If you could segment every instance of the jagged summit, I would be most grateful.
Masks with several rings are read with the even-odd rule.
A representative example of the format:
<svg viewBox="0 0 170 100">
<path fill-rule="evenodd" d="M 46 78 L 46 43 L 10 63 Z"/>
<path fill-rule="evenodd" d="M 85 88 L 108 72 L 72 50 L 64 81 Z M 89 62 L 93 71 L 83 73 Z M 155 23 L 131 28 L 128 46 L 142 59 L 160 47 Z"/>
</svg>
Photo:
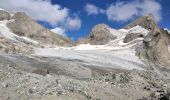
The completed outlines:
<svg viewBox="0 0 170 100">
<path fill-rule="evenodd" d="M 143 27 L 144 28 L 148 30 L 152 29 L 156 26 L 157 28 L 157 26 L 154 16 L 151 14 L 150 14 L 146 16 L 142 16 L 138 18 L 129 24 L 124 27 L 124 29 L 128 29 L 134 27 L 138 25 Z"/>
<path fill-rule="evenodd" d="M 78 44 L 87 43 L 89 43 L 93 45 L 101 45 L 109 43 L 108 42 L 117 38 L 117 36 L 116 36 L 110 32 L 109 28 L 111 28 L 107 25 L 102 23 L 103 24 L 99 24 L 95 26 L 91 29 L 91 32 L 90 32 L 88 37 L 86 38 L 82 38 L 77 41 Z"/>
<path fill-rule="evenodd" d="M 118 38 L 112 34 L 110 34 L 112 33 L 108 30 L 109 26 L 105 24 L 99 24 L 97 25 L 93 28 L 92 29 L 88 38 L 90 40 L 90 44 L 100 45 L 108 43 L 109 41 Z"/>
</svg>

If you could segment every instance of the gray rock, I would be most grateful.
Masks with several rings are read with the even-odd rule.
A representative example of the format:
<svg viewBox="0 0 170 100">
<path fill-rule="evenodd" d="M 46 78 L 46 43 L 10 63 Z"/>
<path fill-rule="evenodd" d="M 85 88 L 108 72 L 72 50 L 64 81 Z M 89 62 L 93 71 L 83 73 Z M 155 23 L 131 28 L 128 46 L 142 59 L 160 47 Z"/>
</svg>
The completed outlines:
<svg viewBox="0 0 170 100">
<path fill-rule="evenodd" d="M 9 20 L 11 16 L 10 15 L 7 11 L 0 10 L 0 21 L 5 20 Z"/>
<path fill-rule="evenodd" d="M 107 43 L 111 40 L 113 40 L 117 38 L 117 37 L 112 34 L 111 33 L 107 28 L 110 27 L 104 24 L 99 24 L 95 26 L 92 30 L 89 37 L 90 41 L 91 44 L 96 45 L 102 45 Z"/>
<path fill-rule="evenodd" d="M 144 37 L 145 36 L 141 33 L 131 33 L 127 34 L 123 41 L 125 43 L 131 42 L 133 40 L 140 37 Z"/>
</svg>

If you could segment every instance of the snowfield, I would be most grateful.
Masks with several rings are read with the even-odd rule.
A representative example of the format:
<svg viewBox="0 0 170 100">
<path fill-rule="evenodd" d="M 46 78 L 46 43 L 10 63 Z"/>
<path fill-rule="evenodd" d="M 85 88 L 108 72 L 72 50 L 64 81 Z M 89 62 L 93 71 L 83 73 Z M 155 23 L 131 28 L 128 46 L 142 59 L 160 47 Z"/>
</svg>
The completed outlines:
<svg viewBox="0 0 170 100">
<path fill-rule="evenodd" d="M 59 58 L 77 62 L 83 64 L 94 66 L 105 67 L 119 69 L 125 69 L 130 70 L 134 69 L 145 70 L 146 68 L 144 63 L 136 56 L 135 55 L 135 51 L 133 47 L 134 46 L 139 42 L 135 42 L 137 41 L 141 42 L 141 39 L 140 38 L 128 43 L 123 43 L 123 39 L 117 39 L 106 45 L 96 45 L 84 44 L 73 47 L 65 47 L 47 48 L 34 48 L 34 56 L 56 57 Z"/>
<path fill-rule="evenodd" d="M 138 38 L 128 43 L 123 43 L 123 39 L 125 38 L 126 34 L 131 33 L 136 33 L 141 32 L 145 35 L 149 32 L 145 29 L 139 26 L 137 26 L 129 30 L 123 29 L 117 30 L 109 28 L 110 32 L 118 37 L 118 38 L 112 41 L 105 45 L 96 45 L 84 44 L 73 47 L 66 47 L 46 48 L 35 48 L 34 50 L 34 54 L 32 55 L 37 56 L 54 57 L 64 59 L 71 61 L 74 61 L 83 64 L 94 66 L 105 67 L 119 69 L 125 69 L 130 70 L 135 69 L 144 70 L 146 69 L 146 65 L 136 56 L 135 55 L 135 50 L 133 47 L 137 45 L 144 39 L 142 38 Z"/>
<path fill-rule="evenodd" d="M 38 48 L 34 49 L 34 54 L 32 55 L 40 56 L 51 57 L 55 57 L 64 59 L 78 61 L 76 62 L 82 63 L 88 65 L 104 67 L 107 67 L 119 69 L 129 69 L 127 70 L 135 69 L 144 70 L 145 68 L 145 67 L 144 63 L 139 60 L 138 57 L 135 56 L 135 51 L 132 49 L 121 49 L 117 50 L 119 49 L 112 47 L 107 46 L 109 47 L 100 46 L 102 47 L 97 46 L 85 45 L 81 45 L 83 46 L 79 46 L 70 48 L 48 48 L 44 49 Z M 84 49 L 85 48 L 87 49 Z"/>
</svg>

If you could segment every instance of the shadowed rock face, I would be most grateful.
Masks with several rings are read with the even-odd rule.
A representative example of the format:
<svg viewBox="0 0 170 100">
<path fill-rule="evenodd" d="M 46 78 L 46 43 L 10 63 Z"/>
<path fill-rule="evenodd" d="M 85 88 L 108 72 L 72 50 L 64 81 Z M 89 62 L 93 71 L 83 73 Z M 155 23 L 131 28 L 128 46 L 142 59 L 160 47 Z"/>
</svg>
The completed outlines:
<svg viewBox="0 0 170 100">
<path fill-rule="evenodd" d="M 153 64 L 158 66 L 160 67 L 164 66 L 162 67 L 169 69 L 170 67 L 170 54 L 168 50 L 169 40 L 170 35 L 164 30 L 159 28 L 157 28 L 155 27 L 154 29 L 150 31 L 146 37 L 144 37 L 143 44 L 143 48 L 140 50 L 136 52 L 138 52 L 137 54 L 140 58 L 145 59 L 146 62 L 146 59 L 149 64 Z"/>
<path fill-rule="evenodd" d="M 12 17 L 15 20 L 12 22 L 7 24 L 9 28 L 10 28 L 12 32 L 20 36 L 25 36 L 32 39 L 37 41 L 43 46 L 48 46 L 52 47 L 51 46 L 59 45 L 63 46 L 72 44 L 71 43 L 71 41 L 69 39 L 65 38 L 64 37 L 52 32 L 40 25 L 35 21 L 25 14 L 26 13 L 19 12 L 17 13 Z"/>
<path fill-rule="evenodd" d="M 144 35 L 140 33 L 135 33 L 137 34 L 133 33 L 129 33 L 131 34 L 127 34 L 123 41 L 125 43 L 131 42 L 133 40 L 137 38 L 144 37 Z"/>
</svg>

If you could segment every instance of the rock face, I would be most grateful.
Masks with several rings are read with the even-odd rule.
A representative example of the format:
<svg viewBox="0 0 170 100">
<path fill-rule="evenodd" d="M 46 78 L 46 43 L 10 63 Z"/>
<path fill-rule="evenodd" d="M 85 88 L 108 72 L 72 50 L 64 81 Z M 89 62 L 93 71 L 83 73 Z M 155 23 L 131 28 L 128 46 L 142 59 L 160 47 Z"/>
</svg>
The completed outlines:
<svg viewBox="0 0 170 100">
<path fill-rule="evenodd" d="M 97 45 L 102 45 L 107 43 L 111 40 L 117 39 L 115 38 L 117 37 L 112 34 L 111 33 L 107 28 L 110 27 L 104 24 L 98 24 L 100 25 L 96 25 L 92 30 L 89 37 L 90 43 L 90 44 Z"/>
<path fill-rule="evenodd" d="M 59 45 L 63 46 L 71 44 L 71 41 L 70 40 L 65 38 L 62 36 L 56 34 L 52 32 L 40 25 L 35 21 L 28 16 L 24 13 L 20 12 L 17 13 L 11 18 L 15 20 L 14 21 L 10 23 L 7 24 L 9 28 L 10 28 L 12 32 L 20 36 L 24 36 L 32 39 L 37 41 L 43 46 L 49 47 Z"/>
<path fill-rule="evenodd" d="M 145 36 L 143 41 L 143 45 L 140 49 L 139 51 L 137 48 L 137 55 L 149 64 L 152 65 L 158 66 L 159 68 L 162 67 L 169 69 L 170 67 L 170 54 L 168 50 L 169 40 L 170 34 L 169 36 L 168 32 L 160 28 L 156 25 L 151 29 L 150 30 L 150 31 L 147 36 Z M 152 23 L 150 23 L 150 27 L 152 27 Z"/>
<path fill-rule="evenodd" d="M 10 15 L 8 12 L 1 10 L 0 11 L 0 21 L 5 20 L 9 20 L 11 16 Z"/>
<path fill-rule="evenodd" d="M 108 30 L 109 26 L 105 24 L 99 24 L 97 25 L 93 28 L 92 29 L 89 36 L 87 37 L 89 38 L 83 39 L 79 39 L 77 42 L 77 44 L 85 43 L 89 43 L 93 45 L 102 45 L 106 44 L 111 40 L 113 40 L 117 38 L 115 35 L 114 35 Z"/>
<path fill-rule="evenodd" d="M 138 38 L 142 37 L 140 38 L 144 37 L 144 35 L 140 33 L 130 33 L 128 34 L 127 34 L 123 41 L 125 43 L 131 42 L 133 40 L 137 38 Z"/>
</svg>

